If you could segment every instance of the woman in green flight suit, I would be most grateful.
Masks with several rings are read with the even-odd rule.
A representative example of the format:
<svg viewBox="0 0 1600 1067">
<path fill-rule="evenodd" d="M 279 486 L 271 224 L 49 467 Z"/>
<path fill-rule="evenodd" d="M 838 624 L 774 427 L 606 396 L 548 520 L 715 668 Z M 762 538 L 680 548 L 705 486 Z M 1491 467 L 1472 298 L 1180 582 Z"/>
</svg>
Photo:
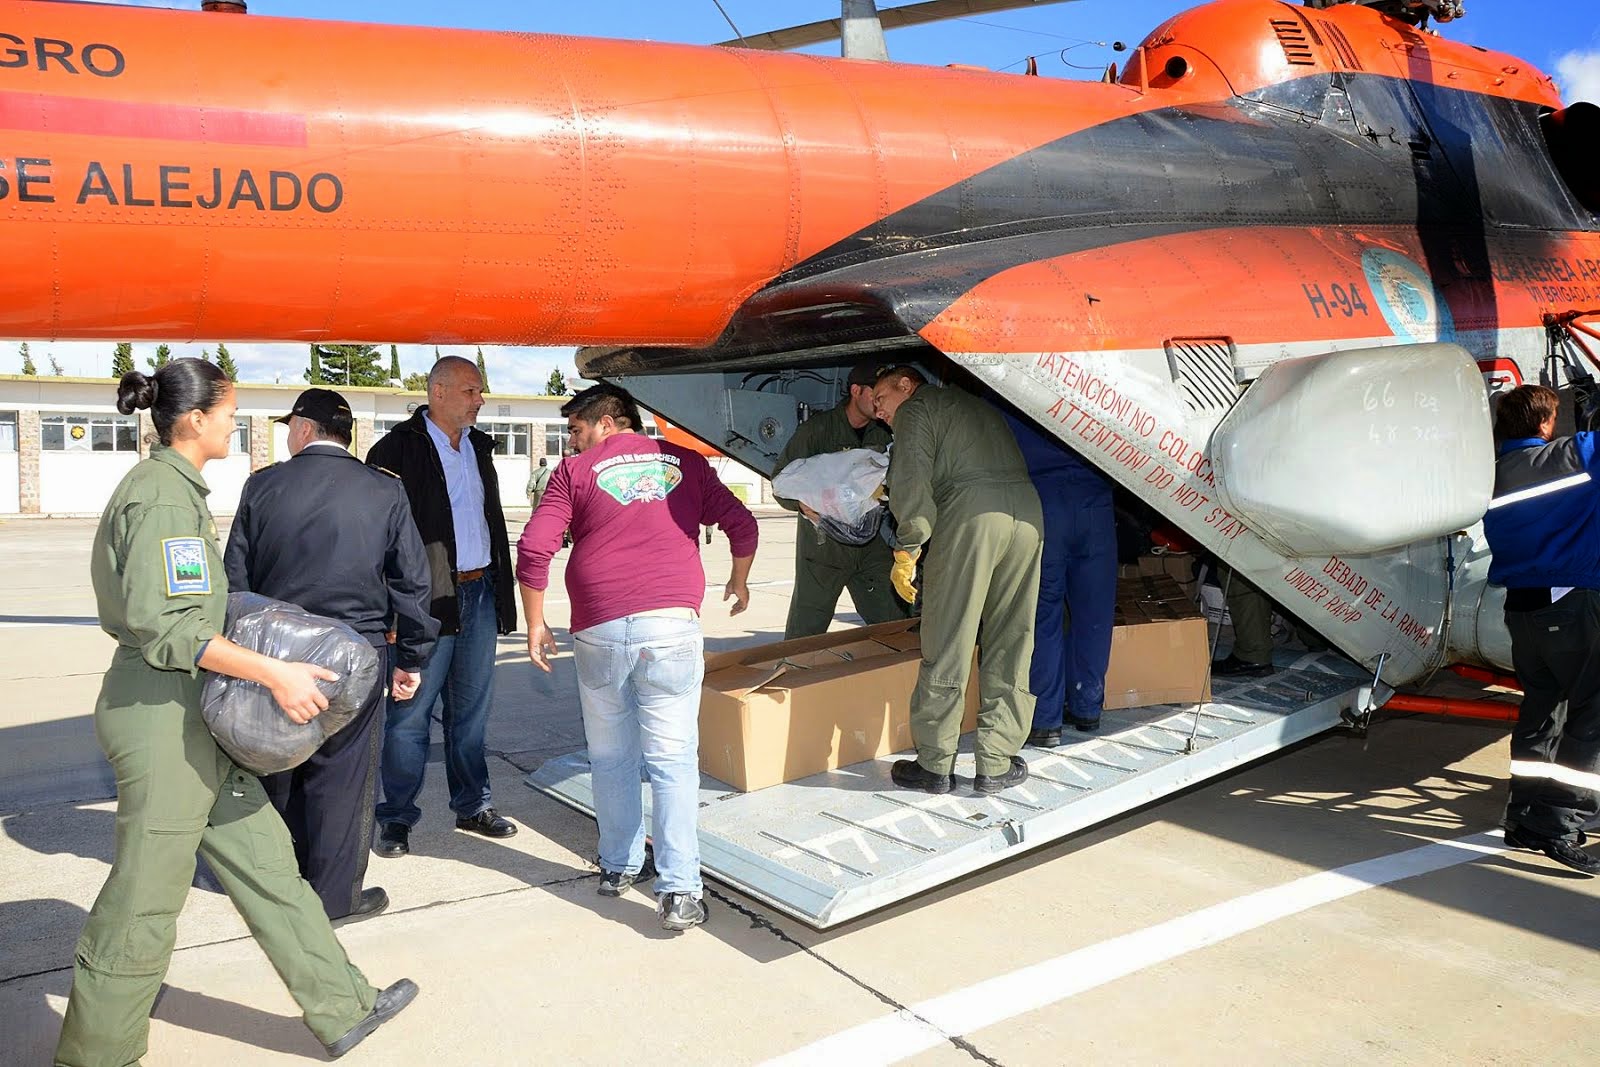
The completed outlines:
<svg viewBox="0 0 1600 1067">
<path fill-rule="evenodd" d="M 346 1052 L 414 998 L 416 985 L 405 979 L 380 992 L 348 961 L 313 890 L 299 876 L 290 836 L 255 776 L 236 767 L 215 743 L 201 717 L 202 669 L 255 681 L 268 688 L 288 718 L 304 724 L 328 705 L 315 683 L 336 677 L 317 665 L 279 661 L 242 648 L 221 635 L 227 604 L 226 578 L 200 470 L 208 460 L 227 455 L 236 409 L 233 387 L 221 370 L 204 360 L 172 360 L 152 376 L 130 371 L 119 384 L 118 411 L 149 408 L 162 446 L 128 472 L 105 509 L 93 546 L 91 573 L 101 626 L 119 642 L 95 707 L 95 730 L 118 781 L 115 859 L 76 948 L 73 986 L 54 1062 L 65 1067 L 126 1067 L 147 1052 L 148 1016 L 170 961 L 178 916 L 192 881 L 197 850 L 202 853 L 302 1010 L 304 1021 L 334 1057 Z"/>
</svg>

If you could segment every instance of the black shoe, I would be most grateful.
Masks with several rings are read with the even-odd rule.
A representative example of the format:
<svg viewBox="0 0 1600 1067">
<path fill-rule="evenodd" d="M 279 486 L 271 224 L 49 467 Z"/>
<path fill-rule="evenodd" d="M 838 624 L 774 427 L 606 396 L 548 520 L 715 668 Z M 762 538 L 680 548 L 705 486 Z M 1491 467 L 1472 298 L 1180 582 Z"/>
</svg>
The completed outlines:
<svg viewBox="0 0 1600 1067">
<path fill-rule="evenodd" d="M 1009 770 L 999 775 L 976 774 L 974 786 L 977 792 L 987 794 L 997 793 L 1020 784 L 1026 780 L 1029 774 L 1026 762 L 1019 756 L 1011 757 Z"/>
<path fill-rule="evenodd" d="M 1065 721 L 1077 731 L 1090 733 L 1099 731 L 1101 720 L 1099 716 L 1092 718 L 1084 718 L 1076 716 L 1068 715 Z"/>
<path fill-rule="evenodd" d="M 499 816 L 493 808 L 487 808 L 469 818 L 456 818 L 455 825 L 457 829 L 479 834 L 491 838 L 506 838 L 517 834 L 517 825 Z"/>
<path fill-rule="evenodd" d="M 626 890 L 635 884 L 648 881 L 656 877 L 657 873 L 651 857 L 647 854 L 639 871 L 632 874 L 617 871 L 601 870 L 600 882 L 597 891 L 600 895 L 614 897 L 622 895 Z"/>
<path fill-rule="evenodd" d="M 381 828 L 379 839 L 373 847 L 373 852 L 382 857 L 395 858 L 409 854 L 409 827 L 401 823 L 384 823 Z"/>
<path fill-rule="evenodd" d="M 333 920 L 333 926 L 340 926 L 379 914 L 387 909 L 391 901 L 382 887 L 371 887 L 362 890 L 356 906 L 350 913 Z"/>
<path fill-rule="evenodd" d="M 1506 843 L 1512 847 L 1537 851 L 1565 866 L 1591 877 L 1600 874 L 1600 857 L 1593 856 L 1579 847 L 1587 838 L 1580 832 L 1577 838 L 1572 841 L 1562 839 L 1537 837 L 1520 828 L 1507 829 L 1505 837 Z"/>
<path fill-rule="evenodd" d="M 1223 677 L 1247 677 L 1252 678 L 1269 676 L 1276 672 L 1273 663 L 1254 663 L 1241 660 L 1230 654 L 1222 659 L 1211 662 L 1212 676 Z"/>
<path fill-rule="evenodd" d="M 1030 733 L 1026 741 L 1027 746 L 1046 749 L 1052 749 L 1060 746 L 1062 734 L 1061 729 L 1034 729 Z"/>
<path fill-rule="evenodd" d="M 707 920 L 708 909 L 702 898 L 698 898 L 688 893 L 664 893 L 658 898 L 657 909 L 661 927 L 666 930 L 680 932 L 702 924 Z"/>
<path fill-rule="evenodd" d="M 330 1058 L 339 1058 L 350 1051 L 380 1026 L 405 1008 L 415 997 L 419 991 L 417 985 L 409 979 L 402 979 L 378 993 L 372 1011 L 343 1036 L 324 1046 Z"/>
<path fill-rule="evenodd" d="M 952 788 L 951 774 L 936 774 L 923 768 L 918 760 L 896 760 L 891 769 L 891 778 L 895 784 L 904 788 L 916 789 L 935 794 L 944 794 L 950 792 Z"/>
</svg>

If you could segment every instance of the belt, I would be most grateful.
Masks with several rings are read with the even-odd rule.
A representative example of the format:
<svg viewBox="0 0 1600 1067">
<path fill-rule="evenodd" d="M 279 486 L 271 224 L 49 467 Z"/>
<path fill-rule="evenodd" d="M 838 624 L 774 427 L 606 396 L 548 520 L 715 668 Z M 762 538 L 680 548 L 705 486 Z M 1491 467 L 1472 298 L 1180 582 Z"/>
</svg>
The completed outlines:
<svg viewBox="0 0 1600 1067">
<path fill-rule="evenodd" d="M 478 568 L 478 569 L 456 572 L 456 578 L 457 584 L 464 584 L 481 579 L 486 574 L 487 568 Z"/>
<path fill-rule="evenodd" d="M 1556 591 L 1548 587 L 1507 588 L 1505 608 L 1506 612 L 1522 612 L 1539 610 L 1551 606 L 1562 598 L 1554 595 Z"/>
</svg>

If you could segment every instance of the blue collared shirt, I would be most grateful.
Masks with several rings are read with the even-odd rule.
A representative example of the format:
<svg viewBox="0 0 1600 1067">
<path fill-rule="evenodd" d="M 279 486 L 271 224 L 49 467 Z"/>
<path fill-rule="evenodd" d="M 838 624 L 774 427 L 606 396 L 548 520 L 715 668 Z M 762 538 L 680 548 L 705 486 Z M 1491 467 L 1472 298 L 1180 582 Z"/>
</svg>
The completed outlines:
<svg viewBox="0 0 1600 1067">
<path fill-rule="evenodd" d="M 460 448 L 452 447 L 448 435 L 437 426 L 430 417 L 424 414 L 424 421 L 442 465 L 445 477 L 455 537 L 457 571 L 467 571 L 488 567 L 491 561 L 489 531 L 485 513 L 484 491 L 475 450 L 470 439 L 470 429 L 464 427 L 460 435 Z"/>
</svg>

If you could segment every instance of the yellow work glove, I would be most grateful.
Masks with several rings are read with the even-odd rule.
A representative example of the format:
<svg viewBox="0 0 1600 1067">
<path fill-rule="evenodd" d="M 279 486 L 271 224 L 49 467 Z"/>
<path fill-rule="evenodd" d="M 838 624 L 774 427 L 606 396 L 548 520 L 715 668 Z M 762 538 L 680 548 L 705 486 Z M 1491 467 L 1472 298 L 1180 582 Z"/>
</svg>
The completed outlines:
<svg viewBox="0 0 1600 1067">
<path fill-rule="evenodd" d="M 909 550 L 895 550 L 893 554 L 894 561 L 891 573 L 891 582 L 898 596 L 908 603 L 915 603 L 917 592 L 915 585 L 916 565 L 920 555 L 920 549 Z"/>
</svg>

